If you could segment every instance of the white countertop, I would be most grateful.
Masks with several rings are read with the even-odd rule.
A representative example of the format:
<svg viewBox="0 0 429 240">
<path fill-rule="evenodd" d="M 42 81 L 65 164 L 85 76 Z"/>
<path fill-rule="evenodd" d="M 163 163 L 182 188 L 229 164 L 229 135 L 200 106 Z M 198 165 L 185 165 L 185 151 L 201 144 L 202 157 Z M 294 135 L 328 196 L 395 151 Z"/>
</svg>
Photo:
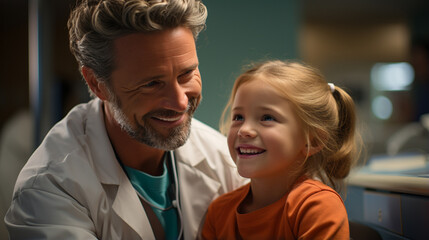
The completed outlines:
<svg viewBox="0 0 429 240">
<path fill-rule="evenodd" d="M 388 157 L 390 156 L 377 157 L 371 160 L 367 166 L 352 171 L 348 178 L 346 180 L 346 184 L 353 186 L 357 186 L 401 193 L 416 194 L 418 195 L 429 196 L 429 170 L 428 155 L 406 155 L 404 156 L 400 156 Z"/>
<path fill-rule="evenodd" d="M 390 174 L 386 174 L 362 172 L 353 172 L 346 180 L 347 185 L 356 186 L 396 192 L 429 196 L 429 178 L 427 177 L 410 176 Z"/>
</svg>

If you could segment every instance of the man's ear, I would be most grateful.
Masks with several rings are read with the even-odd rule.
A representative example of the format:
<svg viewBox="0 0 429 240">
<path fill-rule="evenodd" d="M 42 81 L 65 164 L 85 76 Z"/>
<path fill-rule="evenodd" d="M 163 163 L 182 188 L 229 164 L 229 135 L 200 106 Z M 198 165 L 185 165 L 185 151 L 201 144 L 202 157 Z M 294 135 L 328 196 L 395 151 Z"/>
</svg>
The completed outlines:
<svg viewBox="0 0 429 240">
<path fill-rule="evenodd" d="M 109 99 L 109 93 L 106 88 L 105 84 L 102 84 L 104 83 L 98 81 L 96 76 L 91 68 L 82 65 L 81 70 L 82 74 L 87 84 L 93 93 L 99 98 L 104 101 Z"/>
</svg>

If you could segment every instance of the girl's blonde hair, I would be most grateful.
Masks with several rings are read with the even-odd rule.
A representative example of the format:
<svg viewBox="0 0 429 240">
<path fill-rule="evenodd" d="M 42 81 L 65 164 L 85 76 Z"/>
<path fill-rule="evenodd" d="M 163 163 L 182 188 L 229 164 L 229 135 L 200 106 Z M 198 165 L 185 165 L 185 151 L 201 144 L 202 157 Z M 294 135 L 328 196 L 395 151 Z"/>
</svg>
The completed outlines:
<svg viewBox="0 0 429 240">
<path fill-rule="evenodd" d="M 349 174 L 351 168 L 359 157 L 360 150 L 358 142 L 360 138 L 356 130 L 356 119 L 355 106 L 351 97 L 340 87 L 335 86 L 333 91 L 318 70 L 297 62 L 292 62 L 275 60 L 261 63 L 249 69 L 238 77 L 233 87 L 230 98 L 223 112 L 220 123 L 222 133 L 227 133 L 231 123 L 230 111 L 238 88 L 245 83 L 253 81 L 259 81 L 263 84 L 269 84 L 283 97 L 291 102 L 298 117 L 301 121 L 308 146 L 320 148 L 321 150 L 305 159 L 298 174 L 305 174 L 317 177 L 327 184 L 338 190 L 344 178 Z"/>
</svg>

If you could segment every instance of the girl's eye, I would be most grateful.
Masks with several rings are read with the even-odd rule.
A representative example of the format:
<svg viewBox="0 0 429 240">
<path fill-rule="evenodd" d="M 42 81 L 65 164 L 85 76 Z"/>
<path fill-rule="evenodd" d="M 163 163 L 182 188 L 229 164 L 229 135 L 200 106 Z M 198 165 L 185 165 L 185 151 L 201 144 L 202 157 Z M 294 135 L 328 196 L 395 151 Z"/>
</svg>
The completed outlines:
<svg viewBox="0 0 429 240">
<path fill-rule="evenodd" d="M 275 118 L 269 115 L 263 115 L 261 119 L 261 121 L 275 121 Z"/>
<path fill-rule="evenodd" d="M 244 119 L 243 116 L 239 114 L 235 114 L 232 119 L 234 121 L 242 121 Z"/>
</svg>

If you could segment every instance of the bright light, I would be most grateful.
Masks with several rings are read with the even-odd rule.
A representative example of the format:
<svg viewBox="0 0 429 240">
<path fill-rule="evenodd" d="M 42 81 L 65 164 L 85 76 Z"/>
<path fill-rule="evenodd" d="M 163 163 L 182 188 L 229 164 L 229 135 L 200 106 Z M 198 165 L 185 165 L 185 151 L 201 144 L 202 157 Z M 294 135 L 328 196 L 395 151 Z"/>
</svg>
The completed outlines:
<svg viewBox="0 0 429 240">
<path fill-rule="evenodd" d="M 390 118 L 392 114 L 393 110 L 392 102 L 386 97 L 384 96 L 379 96 L 372 100 L 372 111 L 375 116 L 380 119 L 385 120 Z"/>
<path fill-rule="evenodd" d="M 394 91 L 409 90 L 412 83 L 414 79 L 414 71 L 411 65 L 405 62 L 399 63 L 378 63 L 373 66 L 371 70 L 371 82 L 375 89 L 382 91 Z"/>
</svg>

